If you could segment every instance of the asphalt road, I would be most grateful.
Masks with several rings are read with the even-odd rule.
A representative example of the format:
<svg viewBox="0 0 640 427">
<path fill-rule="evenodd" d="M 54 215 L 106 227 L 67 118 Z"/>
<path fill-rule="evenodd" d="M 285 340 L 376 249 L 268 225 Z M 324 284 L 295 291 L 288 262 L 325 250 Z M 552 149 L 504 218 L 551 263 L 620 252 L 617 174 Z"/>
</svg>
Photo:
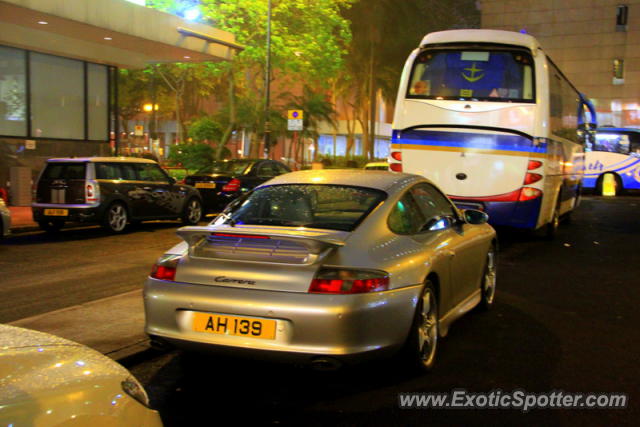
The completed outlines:
<svg viewBox="0 0 640 427">
<path fill-rule="evenodd" d="M 190 358 L 178 352 L 160 353 L 146 352 L 123 362 L 143 383 L 167 426 L 200 425 L 227 423 L 334 425 L 575 425 L 636 425 L 640 415 L 638 400 L 640 337 L 637 329 L 640 319 L 640 258 L 636 252 L 640 238 L 639 197 L 608 198 L 587 197 L 569 224 L 562 225 L 557 239 L 551 242 L 524 234 L 500 230 L 501 255 L 499 259 L 498 290 L 495 307 L 488 313 L 473 312 L 456 322 L 440 345 L 436 371 L 423 376 L 401 370 L 391 359 L 334 372 L 316 372 L 304 367 L 235 358 L 210 357 Z M 139 288 L 157 256 L 179 239 L 174 234 L 177 222 L 147 223 L 123 235 L 113 236 L 95 227 L 64 231 L 58 235 L 33 233 L 11 237 L 0 245 L 0 321 L 5 322 Z M 628 409 L 532 410 L 525 414 L 517 410 L 494 410 L 399 409 L 398 392 L 449 392 L 455 388 L 477 392 L 525 390 L 532 392 L 623 392 L 630 395 Z"/>
<path fill-rule="evenodd" d="M 586 199 L 569 224 L 563 224 L 556 240 L 551 242 L 523 234 L 500 231 L 499 287 L 495 308 L 487 313 L 473 312 L 455 323 L 446 339 L 442 339 L 435 371 L 426 375 L 416 375 L 398 368 L 392 359 L 330 373 L 316 372 L 306 368 L 252 360 L 215 357 L 191 358 L 174 351 L 144 360 L 132 360 L 125 364 L 146 386 L 154 405 L 160 412 L 167 426 L 215 424 L 219 422 L 308 425 L 567 425 L 636 425 L 640 418 L 638 386 L 640 375 L 637 359 L 640 352 L 638 326 L 640 322 L 640 259 L 636 249 L 640 239 L 639 198 L 602 199 L 593 197 Z M 449 392 L 455 388 L 478 392 L 524 390 L 537 393 L 558 390 L 570 392 L 623 392 L 629 394 L 629 406 L 625 409 L 608 410 L 596 409 L 535 409 L 524 414 L 518 410 L 479 409 L 475 410 L 399 409 L 398 392 Z"/>
<path fill-rule="evenodd" d="M 64 229 L 60 233 L 52 234 L 37 232 L 14 235 L 0 243 L 0 322 L 5 323 L 62 308 L 79 304 L 141 288 L 155 260 L 167 249 L 181 240 L 174 233 L 181 224 L 175 221 L 146 222 L 136 227 L 129 227 L 129 231 L 120 235 L 113 235 L 98 226 Z"/>
</svg>

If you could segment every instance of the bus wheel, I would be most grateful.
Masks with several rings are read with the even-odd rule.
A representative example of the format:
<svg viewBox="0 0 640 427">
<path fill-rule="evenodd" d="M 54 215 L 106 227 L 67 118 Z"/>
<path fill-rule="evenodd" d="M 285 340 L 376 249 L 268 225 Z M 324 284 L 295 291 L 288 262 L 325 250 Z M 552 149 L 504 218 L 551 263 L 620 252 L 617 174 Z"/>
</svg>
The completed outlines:
<svg viewBox="0 0 640 427">
<path fill-rule="evenodd" d="M 618 176 L 612 173 L 605 173 L 599 177 L 597 184 L 597 194 L 603 196 L 617 196 L 621 192 L 622 186 Z"/>
<path fill-rule="evenodd" d="M 551 240 L 555 238 L 560 222 L 560 201 L 558 200 L 554 209 L 552 217 L 548 224 L 545 227 L 544 238 Z"/>
</svg>

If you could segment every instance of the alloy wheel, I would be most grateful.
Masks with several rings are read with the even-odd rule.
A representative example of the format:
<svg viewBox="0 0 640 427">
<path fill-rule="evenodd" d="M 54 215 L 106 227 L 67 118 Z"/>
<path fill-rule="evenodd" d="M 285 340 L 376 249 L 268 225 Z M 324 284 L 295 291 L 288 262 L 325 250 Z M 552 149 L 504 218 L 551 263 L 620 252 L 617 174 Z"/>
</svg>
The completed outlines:
<svg viewBox="0 0 640 427">
<path fill-rule="evenodd" d="M 424 292 L 421 299 L 420 316 L 420 323 L 418 327 L 418 349 L 421 364 L 426 368 L 430 368 L 433 365 L 436 353 L 438 334 L 437 303 L 432 290 L 429 286 Z"/>
<path fill-rule="evenodd" d="M 123 231 L 126 226 L 127 222 L 127 215 L 126 208 L 121 204 L 117 203 L 112 205 L 109 209 L 108 216 L 108 225 L 111 230 L 115 232 L 119 232 Z"/>
</svg>

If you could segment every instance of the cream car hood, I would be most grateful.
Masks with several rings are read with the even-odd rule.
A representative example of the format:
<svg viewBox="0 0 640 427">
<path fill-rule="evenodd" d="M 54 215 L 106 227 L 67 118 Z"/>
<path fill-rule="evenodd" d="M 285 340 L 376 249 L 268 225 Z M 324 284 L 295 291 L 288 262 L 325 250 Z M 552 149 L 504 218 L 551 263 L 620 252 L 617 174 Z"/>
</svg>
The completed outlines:
<svg viewBox="0 0 640 427">
<path fill-rule="evenodd" d="M 142 405 L 136 402 L 123 392 L 121 383 L 131 376 L 127 370 L 112 360 L 98 352 L 82 345 L 52 335 L 6 325 L 0 325 L 0 425 L 56 425 L 63 422 L 80 425 L 94 424 L 99 425 L 118 425 L 118 419 L 128 412 L 135 413 L 154 412 L 145 408 L 141 411 Z M 134 420 L 143 426 L 147 422 L 134 416 Z"/>
</svg>

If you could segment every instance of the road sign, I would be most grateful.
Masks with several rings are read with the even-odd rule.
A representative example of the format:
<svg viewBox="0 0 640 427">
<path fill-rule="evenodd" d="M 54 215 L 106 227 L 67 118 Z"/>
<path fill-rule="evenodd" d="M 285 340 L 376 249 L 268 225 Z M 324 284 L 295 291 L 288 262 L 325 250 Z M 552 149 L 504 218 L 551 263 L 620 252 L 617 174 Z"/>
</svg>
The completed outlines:
<svg viewBox="0 0 640 427">
<path fill-rule="evenodd" d="M 302 131 L 303 129 L 303 120 L 301 119 L 289 119 L 288 122 L 288 128 L 286 128 L 290 131 Z"/>
<path fill-rule="evenodd" d="M 291 120 L 301 120 L 304 118 L 303 115 L 303 110 L 288 110 L 288 119 Z"/>
</svg>

